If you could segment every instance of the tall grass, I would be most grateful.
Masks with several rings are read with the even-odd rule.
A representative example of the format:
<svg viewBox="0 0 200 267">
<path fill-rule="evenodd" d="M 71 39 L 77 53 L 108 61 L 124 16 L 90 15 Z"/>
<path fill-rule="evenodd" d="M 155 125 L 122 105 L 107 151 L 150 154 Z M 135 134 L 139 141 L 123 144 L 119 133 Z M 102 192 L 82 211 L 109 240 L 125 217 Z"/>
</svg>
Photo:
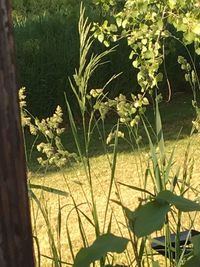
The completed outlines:
<svg viewBox="0 0 200 267">
<path fill-rule="evenodd" d="M 145 156 L 140 146 L 139 126 L 130 127 L 128 123 L 123 124 L 120 120 L 120 115 L 111 131 L 110 140 L 111 144 L 110 148 L 105 130 L 106 112 L 110 107 L 114 110 L 114 106 L 105 105 L 107 99 L 106 86 L 114 80 L 119 75 L 114 75 L 103 88 L 90 90 L 90 80 L 92 76 L 107 60 L 107 56 L 118 48 L 112 48 L 99 54 L 91 53 L 94 41 L 90 31 L 91 25 L 85 17 L 85 9 L 81 6 L 79 25 L 79 65 L 69 82 L 79 111 L 83 137 L 83 144 L 80 140 L 79 131 L 70 97 L 66 94 L 66 108 L 79 160 L 75 167 L 80 169 L 86 178 L 87 191 L 81 180 L 75 181 L 77 193 L 73 188 L 72 183 L 68 177 L 65 169 L 60 169 L 68 195 L 64 192 L 47 187 L 30 184 L 31 196 L 36 205 L 33 204 L 33 221 L 37 251 L 37 264 L 41 267 L 41 258 L 48 258 L 53 266 L 59 267 L 72 265 L 76 267 L 101 266 L 136 266 L 140 267 L 153 266 L 161 266 L 162 258 L 158 257 L 149 244 L 159 242 L 155 238 L 159 235 L 166 236 L 163 244 L 164 250 L 163 263 L 165 267 L 174 267 L 187 266 L 187 259 L 192 260 L 193 252 L 186 254 L 188 248 L 186 243 L 180 249 L 180 235 L 182 230 L 189 229 L 188 240 L 190 237 L 190 233 L 195 224 L 196 213 L 191 215 L 190 211 L 200 210 L 197 200 L 198 191 L 191 184 L 194 163 L 190 151 L 190 140 L 185 150 L 182 163 L 176 161 L 175 156 L 176 146 L 170 152 L 166 151 L 165 142 L 157 98 L 155 109 L 155 129 L 149 123 L 143 113 L 139 116 L 148 141 L 147 155 Z M 118 157 L 120 156 L 118 149 L 120 138 L 124 138 L 134 151 L 135 147 L 138 152 L 136 167 L 137 184 L 121 181 L 121 177 L 117 177 Z M 98 185 L 101 191 L 103 205 L 99 206 L 94 171 L 95 167 L 90 156 L 91 142 L 95 129 L 102 141 L 109 179 L 106 189 L 99 180 Z M 40 244 L 37 238 L 37 217 L 39 213 L 43 216 L 49 242 L 50 250 L 47 255 L 40 252 Z M 51 215 L 44 194 L 45 190 L 60 196 L 54 200 L 58 203 L 58 211 L 56 215 L 56 226 L 51 222 Z M 126 187 L 138 196 L 138 203 L 132 203 L 129 207 L 125 204 L 123 194 Z M 77 252 L 77 245 L 73 243 L 74 228 L 79 231 L 79 246 L 81 250 Z M 63 227 L 65 230 L 65 236 L 64 253 L 61 243 Z M 174 248 L 171 239 L 172 232 L 177 236 Z M 102 109 L 95 110 L 95 104 L 104 104 Z M 76 219 L 73 226 L 70 225 L 70 219 L 73 215 Z M 123 127 L 127 127 L 127 137 L 122 134 Z M 185 199 L 189 192 L 195 201 Z M 77 194 L 82 194 L 81 202 L 77 202 Z M 39 196 L 34 191 L 39 188 L 42 190 Z M 64 202 L 60 198 L 65 194 Z M 66 220 L 62 221 L 65 215 Z M 122 252 L 121 256 L 116 255 Z M 70 260 L 63 260 L 70 257 Z M 96 94 L 96 98 L 91 97 Z M 124 100 L 124 105 L 128 104 Z M 70 256 L 66 257 L 67 252 Z"/>
</svg>

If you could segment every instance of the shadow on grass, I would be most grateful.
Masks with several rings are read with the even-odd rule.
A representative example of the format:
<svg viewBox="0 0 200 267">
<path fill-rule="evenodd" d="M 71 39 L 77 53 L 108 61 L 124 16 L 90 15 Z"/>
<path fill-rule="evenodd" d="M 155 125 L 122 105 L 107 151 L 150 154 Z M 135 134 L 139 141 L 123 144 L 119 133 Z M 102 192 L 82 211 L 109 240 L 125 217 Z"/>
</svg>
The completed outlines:
<svg viewBox="0 0 200 267">
<path fill-rule="evenodd" d="M 160 110 L 163 126 L 164 137 L 165 141 L 174 141 L 186 138 L 190 135 L 192 125 L 192 121 L 195 116 L 194 110 L 191 104 L 192 99 L 191 95 L 181 94 L 174 96 L 169 103 L 163 101 L 160 105 Z M 32 147 L 32 153 L 31 151 L 31 147 L 34 141 L 33 137 L 28 135 L 26 141 L 27 139 L 27 149 L 28 167 L 31 171 L 44 172 L 44 169 L 40 167 L 37 161 L 37 157 L 42 155 L 37 151 L 36 146 Z M 103 146 L 103 142 L 97 130 L 95 130 L 92 136 L 90 147 L 90 157 L 96 157 L 101 155 L 105 153 L 105 150 Z M 78 153 L 75 144 L 72 133 L 68 128 L 66 132 L 62 137 L 64 146 L 68 152 Z M 129 153 L 133 151 L 137 151 L 137 145 L 133 142 L 133 148 L 125 141 L 123 139 L 119 139 L 118 152 Z M 115 124 L 118 118 L 114 117 L 112 118 L 108 118 L 105 123 L 105 136 L 107 136 Z M 146 113 L 147 118 L 153 130 L 155 127 L 154 112 L 152 107 L 149 107 Z M 142 142 L 140 145 L 141 149 L 148 149 L 148 141 L 144 130 L 141 126 L 139 132 L 142 137 Z M 78 128 L 78 134 L 80 143 L 83 149 L 84 144 L 83 133 L 81 128 Z M 108 152 L 112 153 L 113 146 L 107 146 Z M 53 172 L 57 169 L 53 168 L 48 168 L 48 172 Z M 38 139 L 37 144 L 43 140 Z M 125 131 L 125 137 L 127 134 L 127 130 L 123 130 Z M 101 125 L 99 130 L 102 131 Z"/>
</svg>

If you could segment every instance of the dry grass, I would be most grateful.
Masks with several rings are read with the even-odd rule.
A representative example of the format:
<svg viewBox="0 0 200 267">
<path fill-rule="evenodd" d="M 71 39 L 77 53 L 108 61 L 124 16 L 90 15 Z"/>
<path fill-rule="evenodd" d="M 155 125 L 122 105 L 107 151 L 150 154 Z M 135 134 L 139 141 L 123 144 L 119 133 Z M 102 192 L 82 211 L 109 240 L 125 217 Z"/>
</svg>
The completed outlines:
<svg viewBox="0 0 200 267">
<path fill-rule="evenodd" d="M 55 173 L 48 173 L 44 175 L 40 175 L 32 174 L 31 183 L 42 184 L 72 193 L 68 198 L 60 197 L 58 202 L 58 196 L 48 193 L 42 193 L 38 190 L 34 190 L 38 197 L 40 196 L 42 203 L 46 203 L 49 213 L 50 220 L 56 237 L 56 228 L 58 213 L 58 203 L 65 208 L 62 209 L 62 219 L 61 248 L 63 261 L 71 263 L 72 261 L 66 234 L 66 223 L 68 225 L 72 240 L 75 254 L 82 245 L 76 212 L 73 208 L 72 196 L 77 204 L 84 213 L 91 218 L 90 210 L 85 200 L 86 196 L 90 200 L 90 191 L 87 180 L 85 176 L 84 170 L 81 166 L 77 165 L 72 168 Z M 117 160 L 117 167 L 115 177 L 115 181 L 119 181 L 128 184 L 141 187 L 143 182 L 145 166 L 147 161 L 147 151 L 140 153 L 119 153 Z M 94 190 L 101 230 L 103 227 L 105 207 L 111 174 L 108 162 L 105 156 L 100 156 L 91 158 L 91 166 L 93 181 L 93 186 Z M 34 230 L 39 240 L 41 253 L 46 255 L 50 255 L 49 246 L 49 242 L 45 222 L 35 204 L 32 203 L 32 213 L 35 217 L 35 223 L 33 219 Z M 192 139 L 190 156 L 194 158 L 195 161 L 192 178 L 192 186 L 200 190 L 200 151 L 199 149 L 200 139 L 197 135 Z M 176 173 L 178 166 L 183 167 L 186 147 L 189 139 L 185 138 L 177 142 L 171 141 L 167 141 L 167 151 L 170 152 L 175 145 L 177 146 L 175 156 L 175 160 L 172 175 Z M 124 218 L 123 214 L 120 207 L 114 203 L 110 202 L 110 213 L 112 208 L 114 212 L 112 233 L 121 234 L 127 235 Z M 128 188 L 120 186 L 120 191 L 123 204 L 132 210 L 139 204 L 138 199 L 142 194 Z M 93 242 L 95 238 L 95 234 L 94 227 L 90 225 L 86 219 L 82 218 L 89 243 Z M 51 266 L 51 260 L 43 259 L 41 266 L 46 267 Z M 116 187 L 113 187 L 111 198 L 117 200 L 118 198 Z M 189 220 L 187 218 L 184 222 L 184 228 L 188 227 Z M 200 230 L 200 225 L 196 219 L 197 223 L 195 225 L 196 229 Z M 148 190 L 153 190 L 151 182 L 148 185 Z M 123 263 L 124 256 L 119 258 Z M 194 198 L 190 194 L 189 198 Z"/>
</svg>

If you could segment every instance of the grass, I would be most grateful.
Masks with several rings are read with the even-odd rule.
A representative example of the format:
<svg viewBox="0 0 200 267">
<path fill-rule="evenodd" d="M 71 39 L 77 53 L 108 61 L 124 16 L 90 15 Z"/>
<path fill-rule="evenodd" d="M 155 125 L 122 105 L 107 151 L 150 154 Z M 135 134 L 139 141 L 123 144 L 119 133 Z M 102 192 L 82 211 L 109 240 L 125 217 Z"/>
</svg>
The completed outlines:
<svg viewBox="0 0 200 267">
<path fill-rule="evenodd" d="M 175 95 L 170 103 L 162 102 L 160 108 L 164 124 L 162 129 L 157 102 L 155 110 L 151 104 L 146 112 L 147 120 L 151 123 L 138 128 L 137 123 L 139 115 L 127 119 L 127 116 L 139 113 L 144 120 L 141 109 L 137 109 L 145 99 L 141 101 L 132 99 L 135 110 L 122 96 L 113 102 L 108 100 L 101 90 L 91 90 L 96 93 L 100 91 L 95 99 L 89 96 L 90 85 L 89 81 L 94 71 L 102 64 L 105 56 L 111 53 L 112 49 L 104 52 L 92 55 L 90 50 L 93 40 L 90 34 L 91 25 L 84 17 L 84 9 L 81 4 L 79 24 L 80 46 L 80 64 L 73 77 L 69 82 L 80 110 L 80 125 L 78 125 L 79 119 L 73 116 L 73 102 L 66 95 L 66 106 L 69 117 L 70 125 L 65 125 L 68 131 L 63 136 L 63 143 L 68 151 L 77 153 L 80 161 L 60 169 L 56 173 L 55 168 L 36 171 L 31 167 L 37 167 L 33 160 L 38 156 L 33 153 L 29 168 L 34 170 L 29 175 L 32 210 L 33 232 L 35 239 L 38 258 L 38 266 L 53 266 L 57 267 L 73 265 L 76 253 L 82 246 L 86 249 L 95 240 L 99 240 L 107 233 L 113 233 L 120 236 L 121 243 L 123 235 L 130 239 L 129 246 L 122 256 L 98 254 L 99 266 L 105 266 L 105 262 L 113 265 L 117 262 L 127 266 L 149 267 L 154 253 L 150 252 L 146 242 L 150 235 L 164 226 L 161 233 L 167 237 L 171 233 L 178 233 L 186 228 L 190 229 L 194 227 L 193 220 L 196 214 L 191 215 L 188 211 L 199 209 L 198 205 L 185 200 L 181 196 L 196 200 L 197 194 L 196 188 L 198 181 L 198 164 L 199 154 L 197 148 L 199 144 L 199 138 L 197 134 L 189 138 L 190 129 L 192 125 L 193 114 L 190 96 L 183 95 L 179 96 Z M 51 119 L 35 122 L 39 130 L 47 140 L 49 144 L 41 144 L 48 158 L 44 163 L 59 165 L 67 158 L 61 158 L 65 155 L 59 136 L 62 110 L 60 108 Z M 106 123 L 92 130 L 95 124 L 96 108 L 102 116 L 109 106 L 117 110 L 121 117 L 121 121 L 127 122 L 127 130 L 123 128 L 128 138 L 120 139 L 118 130 L 123 126 L 117 120 L 115 114 L 109 113 Z M 176 248 L 176 263 L 167 264 L 166 256 L 164 266 L 176 266 L 180 258 L 179 249 Z M 106 145 L 106 137 L 111 129 L 113 138 L 112 145 Z M 166 242 L 166 254 L 170 249 L 171 243 L 168 238 Z M 138 146 L 137 139 L 140 134 L 144 138 Z M 142 206 L 137 212 L 133 212 L 138 205 Z M 156 132 L 153 136 L 153 142 L 150 137 L 151 132 Z M 183 218 L 180 229 L 178 222 Z M 111 240 L 106 239 L 106 247 Z M 187 211 L 186 215 L 182 215 L 182 211 Z M 144 224 L 150 216 L 149 223 Z M 166 151 L 163 146 L 165 139 Z M 144 225 L 142 230 L 140 221 Z M 187 193 L 189 188 L 192 194 Z M 156 125 L 153 124 L 156 117 Z M 175 155 L 172 153 L 175 147 Z M 143 240 L 138 238 L 144 236 Z M 165 135 L 163 140 L 163 130 Z M 29 142 L 26 147 L 30 147 Z"/>
<path fill-rule="evenodd" d="M 79 164 L 75 164 L 70 167 L 57 172 L 53 171 L 46 173 L 41 171 L 30 173 L 29 177 L 31 182 L 34 183 L 52 187 L 68 192 L 72 195 L 67 198 L 61 197 L 37 190 L 33 190 L 36 194 L 45 205 L 48 211 L 49 217 L 54 230 L 54 235 L 57 236 L 57 226 L 59 215 L 59 206 L 63 207 L 62 212 L 62 221 L 60 245 L 62 254 L 62 260 L 70 265 L 73 261 L 70 252 L 66 229 L 67 225 L 70 233 L 73 246 L 74 254 L 79 250 L 82 244 L 78 222 L 77 215 L 73 206 L 73 199 L 78 207 L 80 205 L 81 211 L 91 219 L 91 215 L 85 200 L 86 195 L 89 199 L 90 191 L 83 167 Z M 193 113 L 191 107 L 191 101 L 189 95 L 180 97 L 174 97 L 170 103 L 161 103 L 161 111 L 167 148 L 167 155 L 176 145 L 175 156 L 175 161 L 173 167 L 173 171 L 171 175 L 175 175 L 179 164 L 181 165 L 180 179 L 183 174 L 184 159 L 186 148 L 189 141 L 189 135 Z M 109 188 L 109 184 L 111 175 L 109 165 L 106 157 L 102 152 L 101 143 L 96 134 L 93 143 L 91 150 L 91 174 L 93 178 L 93 185 L 95 198 L 98 209 L 98 214 L 100 222 L 100 229 L 103 229 L 103 215 L 105 210 L 106 198 Z M 137 150 L 133 151 L 128 150 L 125 143 L 121 142 L 119 148 L 120 152 L 117 157 L 117 166 L 115 176 L 116 181 L 140 187 L 143 180 L 148 151 L 145 145 L 139 154 Z M 34 229 L 40 244 L 41 253 L 45 255 L 50 255 L 49 243 L 46 226 L 43 218 L 33 203 L 32 213 L 36 216 L 33 222 Z M 196 188 L 199 184 L 199 163 L 200 153 L 199 151 L 200 139 L 198 135 L 194 135 L 191 140 L 191 155 L 195 163 L 193 171 L 192 185 Z M 128 235 L 125 225 L 125 223 L 121 208 L 112 202 L 109 208 L 109 214 L 114 209 L 114 215 L 112 227 L 112 233 Z M 138 200 L 141 196 L 141 194 L 126 187 L 120 187 L 121 200 L 124 205 L 132 210 L 138 205 Z M 89 244 L 95 240 L 95 230 L 83 215 L 82 217 Z M 42 267 L 51 266 L 51 260 L 42 256 Z M 118 199 L 118 192 L 114 186 L 111 195 L 111 199 Z M 72 139 L 69 136 L 69 132 L 66 144 L 73 149 Z M 119 264 L 125 261 L 125 255 L 116 257 Z M 114 124 L 110 118 L 106 126 L 107 130 Z M 183 228 L 188 228 L 190 220 L 186 218 Z M 152 190 L 152 185 L 148 184 L 147 189 Z M 151 122 L 151 115 L 149 110 L 149 118 Z M 196 228 L 200 227 L 197 222 Z M 67 264 L 62 265 L 67 267 Z"/>
<path fill-rule="evenodd" d="M 170 102 L 163 101 L 160 105 L 160 110 L 162 115 L 162 119 L 165 136 L 165 141 L 171 141 L 179 139 L 186 138 L 190 133 L 192 125 L 192 121 L 195 117 L 194 109 L 193 109 L 191 104 L 192 96 L 188 94 L 182 94 L 173 96 Z M 27 133 L 26 138 L 26 143 L 28 159 L 28 166 L 31 171 L 36 171 L 40 168 L 37 162 L 37 157 L 39 157 L 39 154 L 36 149 L 31 150 L 36 138 Z M 101 155 L 105 152 L 102 145 L 102 141 L 97 131 L 93 135 L 91 143 L 90 152 L 90 156 L 96 156 Z M 65 124 L 64 126 L 66 130 L 62 137 L 63 143 L 67 150 L 71 152 L 75 152 L 75 144 L 69 124 Z M 112 114 L 106 119 L 105 124 L 105 128 L 106 134 L 108 134 L 117 121 L 116 115 Z M 119 140 L 119 145 L 118 150 L 125 153 L 125 152 L 129 153 L 132 149 L 131 149 L 129 144 L 123 140 Z M 150 123 L 154 126 L 154 112 L 152 106 L 148 108 L 146 114 L 148 119 Z M 79 138 L 81 143 L 83 143 L 83 132 L 77 121 L 77 126 Z M 146 139 L 144 131 L 141 128 L 141 132 L 144 138 L 143 141 L 143 146 L 145 147 L 148 140 Z M 42 139 L 38 138 L 37 143 L 40 143 Z M 102 130 L 102 128 L 99 129 Z"/>
<path fill-rule="evenodd" d="M 81 205 L 81 210 L 89 216 L 91 215 L 85 202 L 84 205 L 84 198 L 83 189 L 86 195 L 89 195 L 89 189 L 83 169 L 79 166 L 73 166 L 75 167 L 64 171 L 64 176 L 62 172 L 55 173 L 51 173 L 43 175 L 33 175 L 30 180 L 34 183 L 40 184 L 68 191 L 68 186 L 69 186 L 77 205 Z M 110 177 L 109 168 L 106 158 L 103 156 L 92 157 L 91 164 L 93 182 L 94 192 L 99 213 L 98 214 L 101 219 L 105 208 L 106 196 L 109 186 Z M 143 174 L 141 169 L 138 170 L 139 161 L 141 156 L 136 153 L 121 153 L 118 157 L 115 179 L 120 182 L 140 187 Z M 69 198 L 60 197 L 60 206 L 67 205 L 63 211 L 62 237 L 61 244 L 63 255 L 63 259 L 67 262 L 73 262 L 70 256 L 69 245 L 67 243 L 66 228 L 65 221 L 73 205 L 72 200 Z M 70 213 L 68 223 L 75 254 L 81 246 L 81 239 L 75 210 Z M 46 229 L 42 216 L 39 213 L 37 220 L 37 237 L 39 238 L 42 254 L 48 254 L 49 241 L 47 236 Z M 48 208 L 51 220 L 51 225 L 55 226 L 56 224 L 58 212 L 58 197 L 47 193 L 43 195 Z M 141 194 L 127 188 L 122 188 L 121 192 L 124 205 L 132 210 L 136 208 L 140 195 Z M 199 178 L 200 172 L 198 168 L 199 164 L 199 158 L 200 154 L 198 150 L 200 143 L 199 138 L 195 138 L 193 150 L 196 150 L 194 154 L 196 163 L 194 167 L 194 172 L 192 182 L 193 186 L 195 187 L 199 185 Z M 183 158 L 187 139 L 183 139 L 178 142 L 170 141 L 168 143 L 167 149 L 171 150 L 175 143 L 177 145 L 176 156 L 176 164 L 183 161 Z M 120 231 L 125 232 L 127 235 L 124 225 L 123 227 L 124 221 L 122 211 L 118 206 L 113 204 L 112 206 L 117 220 L 120 225 Z M 85 230 L 86 230 L 89 243 L 93 242 L 95 237 L 94 228 L 85 221 Z M 112 232 L 119 234 L 119 230 L 115 222 L 112 227 Z M 113 190 L 110 198 L 117 199 L 117 191 Z M 50 261 L 44 260 L 42 266 L 50 266 Z M 187 229 L 190 225 L 186 222 L 183 227 Z M 145 157 L 143 154 L 144 166 L 145 164 Z M 152 189 L 150 184 L 147 189 Z M 199 224 L 197 224 L 196 226 L 198 231 Z M 174 166 L 174 174 L 176 170 Z M 100 226 L 102 230 L 102 223 Z"/>
</svg>

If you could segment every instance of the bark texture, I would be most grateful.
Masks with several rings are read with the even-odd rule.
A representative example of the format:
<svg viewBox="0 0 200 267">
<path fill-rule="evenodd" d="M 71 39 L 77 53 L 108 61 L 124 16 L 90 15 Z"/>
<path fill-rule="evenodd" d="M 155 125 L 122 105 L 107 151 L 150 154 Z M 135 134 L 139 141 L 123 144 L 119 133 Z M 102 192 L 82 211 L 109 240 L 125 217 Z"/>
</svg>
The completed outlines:
<svg viewBox="0 0 200 267">
<path fill-rule="evenodd" d="M 18 97 L 16 81 L 15 56 L 11 17 L 11 6 L 9 0 L 0 0 L 0 267 L 33 267 L 34 263 L 32 237 L 30 217 L 28 197 L 26 178 L 26 172 L 24 152 L 23 141 L 20 120 Z"/>
</svg>

